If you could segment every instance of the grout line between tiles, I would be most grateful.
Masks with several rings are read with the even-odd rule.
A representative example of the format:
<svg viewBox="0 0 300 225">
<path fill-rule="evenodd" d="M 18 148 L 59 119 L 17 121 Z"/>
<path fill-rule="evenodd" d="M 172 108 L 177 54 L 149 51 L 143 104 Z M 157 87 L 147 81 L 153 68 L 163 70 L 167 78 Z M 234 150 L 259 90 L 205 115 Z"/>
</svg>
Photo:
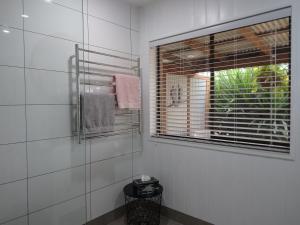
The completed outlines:
<svg viewBox="0 0 300 225">
<path fill-rule="evenodd" d="M 27 216 L 27 214 L 27 213 L 20 216 L 15 217 L 13 218 L 0 223 L 0 225 L 5 225 L 6 224 L 14 221 L 22 218 Z"/>
<path fill-rule="evenodd" d="M 22 181 L 27 180 L 27 177 L 19 179 L 18 179 L 6 182 L 0 184 L 0 187 L 6 185 L 18 182 Z"/>
<path fill-rule="evenodd" d="M 70 39 L 65 38 L 58 36 L 56 36 L 48 34 L 38 32 L 24 29 L 25 32 L 39 35 L 48 37 L 52 38 L 66 41 L 71 42 L 75 44 L 77 43 L 79 44 L 83 44 L 83 42 L 81 41 L 77 41 Z M 115 49 L 111 49 L 106 47 L 96 45 L 88 44 L 91 46 L 107 50 L 116 52 L 125 54 L 129 55 L 132 53 L 124 51 Z M 133 55 L 137 56 L 139 55 L 135 54 Z"/>
<path fill-rule="evenodd" d="M 130 27 L 125 26 L 114 22 L 108 20 L 92 14 L 89 14 L 83 13 L 87 16 L 89 16 L 99 20 L 101 20 L 108 23 L 112 24 L 121 28 L 127 29 L 127 30 L 139 33 L 140 31 L 131 27 L 131 24 Z"/>
<path fill-rule="evenodd" d="M 8 67 L 13 68 L 24 69 L 24 66 L 10 65 L 0 64 L 0 67 Z"/>
<path fill-rule="evenodd" d="M 29 104 L 25 104 L 28 106 L 74 106 L 77 104 L 59 103 L 31 103 Z M 13 107 L 24 106 L 26 105 L 24 104 L 10 104 L 12 105 L 6 104 L 0 104 L 0 107 Z"/>
<path fill-rule="evenodd" d="M 47 138 L 37 139 L 27 140 L 27 142 L 34 142 L 45 141 L 50 140 L 63 139 L 75 137 L 75 135 L 67 135 L 69 136 L 65 136 L 55 137 Z"/>
<path fill-rule="evenodd" d="M 29 214 L 29 215 L 34 214 L 41 211 L 55 206 L 60 205 L 73 200 L 81 197 L 86 196 L 86 194 L 84 193 L 79 195 L 78 195 L 68 199 L 55 203 L 52 204 L 46 207 L 44 207 L 40 209 L 31 211 Z M 121 179 L 118 181 L 112 183 L 108 185 L 103 186 L 93 190 L 91 192 L 87 192 L 87 194 L 90 194 L 96 191 L 98 191 L 109 187 L 114 185 L 119 184 L 125 181 L 130 179 L 132 177 L 126 177 L 128 178 Z"/>
<path fill-rule="evenodd" d="M 25 30 L 24 32 L 25 26 L 25 21 L 23 17 L 22 20 L 22 28 L 23 48 L 23 62 L 24 88 L 24 92 L 25 114 L 25 138 L 26 142 L 25 146 L 26 156 L 26 213 L 28 214 L 29 212 L 29 170 L 28 151 L 27 141 L 28 139 L 28 130 L 27 111 L 27 91 L 26 72 L 25 68 L 26 60 L 26 55 L 25 36 Z M 25 8 L 25 2 L 26 1 L 22 0 L 22 14 L 24 14 Z M 27 225 L 31 224 L 30 223 L 28 215 L 27 217 Z"/>
<path fill-rule="evenodd" d="M 133 183 L 133 172 L 134 168 L 133 167 L 134 165 L 133 164 L 134 158 L 133 147 L 134 149 L 133 145 L 133 141 L 134 139 L 133 134 L 134 136 L 133 132 L 134 132 L 132 129 L 131 134 L 131 180 Z M 129 31 L 130 40 L 129 38 L 130 42 L 129 44 L 130 46 L 130 52 L 131 54 L 130 53 L 131 61 L 131 68 L 133 65 L 132 66 L 133 54 L 133 48 L 132 37 L 132 33 L 131 29 Z M 132 24 L 131 25 L 132 19 L 132 7 L 130 4 L 130 9 L 129 20 L 130 28 L 131 28 Z M 131 116 L 131 121 L 132 119 L 131 123 L 133 123 L 133 116 Z"/>
<path fill-rule="evenodd" d="M 34 210 L 25 214 L 8 220 L 1 223 L 0 224 L 1 225 L 3 225 L 9 222 L 14 221 L 23 217 L 27 216 L 28 219 L 29 217 L 29 216 L 34 214 L 52 207 L 66 203 L 73 200 L 82 197 L 87 195 L 85 194 L 90 194 L 90 195 L 94 192 L 99 191 L 103 189 L 107 188 L 114 185 L 119 184 L 127 180 L 129 180 L 131 179 L 131 175 L 130 177 L 125 178 L 107 185 L 95 189 L 90 192 L 84 193 L 73 197 L 59 202 L 55 203 L 52 204 L 37 210 Z M 136 177 L 139 175 L 137 174 L 133 176 Z"/>
<path fill-rule="evenodd" d="M 124 25 L 122 25 L 104 18 L 102 18 L 98 16 L 92 14 L 88 14 L 84 12 L 83 13 L 86 16 L 92 17 L 98 20 L 103 21 L 107 23 L 109 23 L 123 29 L 131 30 L 131 31 L 139 33 L 140 31 L 140 30 L 133 28 L 128 27 Z M 69 9 L 76 12 L 82 13 L 80 10 L 75 9 L 61 4 L 56 2 L 53 2 L 53 4 L 54 4 L 61 7 Z M 23 28 L 13 26 L 2 24 L 0 24 L 0 27 L 3 27 L 17 30 L 22 31 L 23 29 Z M 33 32 L 35 31 L 29 31 L 31 30 L 24 29 L 25 31 Z M 67 39 L 65 40 L 69 40 L 71 39 Z M 56 36 L 55 36 L 53 37 L 58 37 Z M 41 32 L 40 34 L 42 34 Z M 61 36 L 60 38 L 62 38 Z"/>
<path fill-rule="evenodd" d="M 67 136 L 54 137 L 46 138 L 36 139 L 20 141 L 15 142 L 7 143 L 0 144 L 0 146 L 5 146 L 9 145 L 20 144 L 28 142 L 34 142 L 45 141 L 50 140 L 63 139 L 76 137 L 76 135 L 71 135 Z M 96 139 L 101 139 L 101 137 L 100 137 Z M 105 138 L 110 138 L 108 137 L 102 137 Z M 125 133 L 124 135 L 126 135 Z"/>
<path fill-rule="evenodd" d="M 88 220 L 88 208 L 87 189 L 87 185 L 88 181 L 87 177 L 87 146 L 89 146 L 89 153 L 91 156 L 91 142 L 90 140 L 86 140 L 85 135 L 85 131 L 84 133 L 84 158 L 85 168 L 84 175 L 85 181 L 84 185 L 85 189 L 84 191 L 85 205 L 85 224 L 87 224 Z M 84 0 L 81 1 L 82 5 L 82 25 L 83 43 L 83 49 L 85 45 L 85 24 L 84 5 Z M 87 42 L 89 45 L 89 34 L 88 29 L 89 31 L 88 22 L 87 20 L 87 26 L 88 38 Z M 84 64 L 85 64 L 83 61 L 84 80 L 85 82 L 85 68 Z M 83 52 L 83 58 L 85 58 L 85 52 Z M 87 7 L 88 9 L 88 0 L 86 0 Z M 91 185 L 91 180 L 89 181 L 90 187 Z M 90 170 L 91 168 L 91 164 L 89 164 Z M 84 86 L 84 93 L 85 91 L 85 84 Z M 90 161 L 88 163 L 91 163 L 91 159 Z M 91 174 L 90 176 L 90 180 L 91 178 Z M 91 212 L 91 208 L 90 206 L 90 210 Z M 88 21 L 88 16 L 87 19 Z M 80 134 L 79 137 L 80 139 Z"/>
<path fill-rule="evenodd" d="M 23 25 L 22 28 L 11 26 L 6 25 L 4 24 L 0 24 L 0 27 L 12 29 L 20 31 L 23 31 Z"/>
<path fill-rule="evenodd" d="M 10 143 L 0 144 L 0 148 L 2 146 L 13 145 L 18 144 L 22 144 L 26 143 L 26 140 L 17 142 Z"/>
<path fill-rule="evenodd" d="M 82 11 L 66 5 L 64 4 L 62 4 L 56 1 L 55 1 L 52 3 L 58 6 L 62 6 L 61 7 L 69 9 L 83 14 L 83 15 L 93 17 L 99 20 L 112 24 L 121 28 L 127 29 L 130 30 L 137 32 L 139 32 L 140 31 L 136 29 L 131 27 L 131 26 L 128 27 L 124 25 L 117 23 L 101 17 L 91 14 L 88 13 L 88 9 L 87 7 L 86 12 L 85 12 L 82 7 Z"/>
<path fill-rule="evenodd" d="M 70 39 L 63 37 L 49 34 L 43 33 L 36 31 L 35 31 L 24 29 L 25 32 L 39 35 L 44 36 L 50 37 L 51 38 L 58 39 L 70 42 L 73 42 L 74 44 L 78 43 L 79 44 L 83 44 L 83 41 L 79 41 L 71 39 Z"/>
<path fill-rule="evenodd" d="M 54 140 L 58 139 L 71 138 L 76 136 L 64 136 L 62 137 L 57 137 L 49 138 L 39 139 L 29 140 L 25 141 L 27 140 L 21 141 L 8 143 L 0 144 L 0 146 L 5 146 L 9 145 L 22 144 L 28 142 L 37 142 L 41 141 Z"/>
<path fill-rule="evenodd" d="M 34 67 L 26 66 L 26 64 L 24 68 L 24 66 L 12 65 L 4 64 L 0 64 L 0 67 L 6 67 L 22 69 L 35 70 L 45 71 L 61 73 L 65 73 L 70 75 L 70 71 L 59 70 L 53 69 L 49 69 L 41 67 Z M 94 47 L 97 48 L 105 49 L 105 50 L 117 52 L 123 54 L 130 55 L 130 53 L 116 50 L 103 47 L 102 47 L 95 45 L 88 44 L 88 46 Z M 136 57 L 139 56 L 136 54 L 132 54 Z M 71 72 L 72 75 L 75 75 L 73 74 L 75 73 Z"/>
<path fill-rule="evenodd" d="M 16 107 L 25 106 L 25 104 L 1 104 L 0 107 Z"/>
<path fill-rule="evenodd" d="M 10 26 L 5 26 L 0 24 L 0 27 L 6 27 L 8 28 L 17 30 L 25 32 L 44 36 L 52 38 L 66 41 L 74 43 L 83 44 L 83 42 L 82 41 L 78 41 L 66 38 L 59 36 L 52 35 L 39 32 L 25 29 L 26 28 L 21 29 L 16 27 Z M 120 53 L 130 55 L 132 54 L 129 52 L 124 51 L 115 49 L 113 49 L 101 46 L 90 44 L 89 44 L 90 46 L 99 48 L 103 49 Z M 131 30 L 131 31 L 138 32 L 140 31 Z M 138 56 L 138 54 L 134 54 L 132 55 Z"/>
<path fill-rule="evenodd" d="M 46 207 L 44 207 L 39 209 L 33 210 L 29 213 L 28 212 L 28 216 L 34 214 L 38 213 L 39 212 L 55 206 L 63 204 L 73 200 L 84 196 L 84 194 L 79 194 L 81 195 L 77 195 L 71 198 L 61 201 L 51 204 Z"/>
<path fill-rule="evenodd" d="M 61 172 L 85 166 L 93 165 L 94 164 L 103 162 L 118 158 L 120 158 L 126 156 L 131 155 L 131 152 L 128 153 L 120 154 L 110 157 L 94 161 L 80 164 L 73 166 L 56 170 L 51 171 L 42 173 L 35 175 L 29 176 L 28 174 L 28 177 L 14 180 L 8 182 L 0 183 L 0 187 L 4 185 L 10 184 L 13 183 L 20 181 L 28 180 L 39 177 L 52 174 Z M 142 151 L 134 151 L 133 154 L 135 154 L 140 152 Z M 91 160 L 91 157 L 90 158 Z M 90 168 L 91 170 L 91 167 Z"/>
<path fill-rule="evenodd" d="M 89 220 L 93 219 L 92 218 L 92 141 L 89 141 L 90 151 L 90 158 L 89 175 L 89 209 L 90 207 Z M 89 15 L 89 0 L 86 0 L 87 4 L 87 17 L 86 15 L 87 21 L 87 27 L 88 41 L 87 39 L 88 46 L 88 50 L 90 50 L 90 32 Z M 90 53 L 88 53 L 88 59 L 90 62 Z M 88 70 L 90 73 L 90 66 L 88 63 Z M 90 85 L 89 88 L 90 89 L 91 89 Z"/>
</svg>

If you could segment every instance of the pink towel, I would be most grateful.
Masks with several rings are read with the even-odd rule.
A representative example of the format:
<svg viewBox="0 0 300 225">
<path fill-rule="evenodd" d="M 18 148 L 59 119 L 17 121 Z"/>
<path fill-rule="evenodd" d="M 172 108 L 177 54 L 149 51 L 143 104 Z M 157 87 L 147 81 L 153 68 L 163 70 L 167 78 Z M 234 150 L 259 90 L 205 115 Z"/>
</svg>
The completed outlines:
<svg viewBox="0 0 300 225">
<path fill-rule="evenodd" d="M 115 75 L 116 89 L 117 100 L 118 106 L 121 109 L 140 109 L 140 80 L 138 77 L 131 75 L 124 75 L 118 74 L 120 75 Z"/>
</svg>

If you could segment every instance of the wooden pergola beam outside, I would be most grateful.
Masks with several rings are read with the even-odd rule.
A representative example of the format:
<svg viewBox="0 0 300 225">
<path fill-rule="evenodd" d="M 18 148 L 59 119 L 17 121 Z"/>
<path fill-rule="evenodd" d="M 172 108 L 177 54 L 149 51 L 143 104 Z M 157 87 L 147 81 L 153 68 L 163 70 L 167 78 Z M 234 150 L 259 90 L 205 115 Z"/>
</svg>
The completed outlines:
<svg viewBox="0 0 300 225">
<path fill-rule="evenodd" d="M 257 48 L 261 50 L 261 52 L 265 54 L 265 55 L 269 55 L 272 53 L 272 49 L 266 41 L 262 38 L 256 35 L 253 29 L 249 27 L 239 28 L 238 30 L 243 37 Z"/>
</svg>

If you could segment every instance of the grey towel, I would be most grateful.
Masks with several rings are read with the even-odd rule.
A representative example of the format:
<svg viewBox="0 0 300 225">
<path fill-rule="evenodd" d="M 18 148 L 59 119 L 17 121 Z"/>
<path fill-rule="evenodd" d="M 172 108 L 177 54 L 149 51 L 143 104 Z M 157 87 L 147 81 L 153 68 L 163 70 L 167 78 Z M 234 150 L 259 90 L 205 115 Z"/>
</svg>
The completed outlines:
<svg viewBox="0 0 300 225">
<path fill-rule="evenodd" d="M 115 96 L 110 94 L 96 93 L 86 93 L 84 96 L 84 114 L 85 128 L 86 128 L 88 132 L 108 132 L 113 131 L 113 128 L 115 120 Z"/>
</svg>

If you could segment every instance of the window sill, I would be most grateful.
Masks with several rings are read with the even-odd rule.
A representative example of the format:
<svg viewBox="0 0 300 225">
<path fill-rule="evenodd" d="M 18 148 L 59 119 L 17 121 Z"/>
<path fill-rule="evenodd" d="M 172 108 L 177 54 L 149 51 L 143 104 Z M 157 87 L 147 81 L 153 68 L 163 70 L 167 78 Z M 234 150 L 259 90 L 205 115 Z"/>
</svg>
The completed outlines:
<svg viewBox="0 0 300 225">
<path fill-rule="evenodd" d="M 226 152 L 236 154 L 241 154 L 245 155 L 262 157 L 267 158 L 272 158 L 293 161 L 295 160 L 295 157 L 292 151 L 289 153 L 285 153 L 266 151 L 236 147 L 222 145 L 214 144 L 210 144 L 198 142 L 191 142 L 183 140 L 175 140 L 171 138 L 163 137 L 155 137 L 151 136 L 148 140 L 151 142 L 158 143 L 174 145 L 189 147 L 197 149 L 206 150 L 210 150 L 222 152 Z"/>
</svg>

